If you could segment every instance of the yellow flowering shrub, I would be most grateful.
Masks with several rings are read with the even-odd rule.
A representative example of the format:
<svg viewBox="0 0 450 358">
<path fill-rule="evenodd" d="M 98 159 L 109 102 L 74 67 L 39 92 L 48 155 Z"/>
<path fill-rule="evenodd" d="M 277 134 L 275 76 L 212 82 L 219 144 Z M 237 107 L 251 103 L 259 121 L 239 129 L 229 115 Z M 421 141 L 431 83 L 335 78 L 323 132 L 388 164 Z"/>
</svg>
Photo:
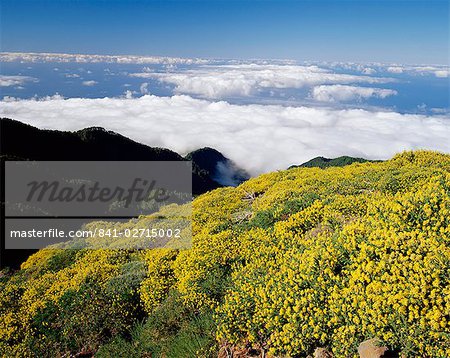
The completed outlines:
<svg viewBox="0 0 450 358">
<path fill-rule="evenodd" d="M 42 356 L 52 351 L 63 352 L 82 347 L 87 350 L 95 349 L 101 341 L 105 328 L 114 334 L 130 329 L 140 301 L 129 298 L 137 295 L 137 288 L 143 277 L 134 285 L 123 279 L 128 275 L 140 275 L 134 266 L 131 273 L 126 272 L 133 261 L 128 252 L 116 250 L 93 250 L 78 252 L 78 259 L 71 264 L 58 270 L 51 270 L 47 267 L 52 261 L 48 254 L 37 253 L 47 264 L 38 264 L 36 257 L 31 257 L 18 274 L 12 276 L 0 294 L 0 314 L 8 319 L 2 320 L 0 336 L 0 351 L 3 355 Z M 69 254 L 70 250 L 53 250 L 53 255 Z"/>
<path fill-rule="evenodd" d="M 161 303 L 175 283 L 175 278 L 173 270 L 173 264 L 178 254 L 178 250 L 164 249 L 152 249 L 154 250 L 149 250 L 144 253 L 144 260 L 147 264 L 147 277 L 142 281 L 140 289 L 140 297 L 146 311 L 150 313 Z"/>
<path fill-rule="evenodd" d="M 154 324 L 167 316 L 173 324 L 173 317 L 162 312 L 174 296 L 191 322 L 202 322 L 202 318 L 214 311 L 214 328 L 208 328 L 208 335 L 216 334 L 217 344 L 247 346 L 262 349 L 274 356 L 306 356 L 319 347 L 326 347 L 337 357 L 357 357 L 357 346 L 364 340 L 376 337 L 391 349 L 408 357 L 450 357 L 450 155 L 425 151 L 404 152 L 385 162 L 354 164 L 341 168 L 298 168 L 261 175 L 234 188 L 221 188 L 197 197 L 192 204 L 192 227 L 184 220 L 179 223 L 188 234 L 192 233 L 192 248 L 168 247 L 149 250 L 42 250 L 30 257 L 17 272 L 0 278 L 0 356 L 52 356 L 93 352 L 113 336 L 121 335 L 128 341 L 137 321 L 147 318 Z M 126 223 L 92 223 L 92 227 L 120 226 L 146 228 L 154 222 L 153 216 Z M 188 207 L 161 208 L 161 213 L 187 216 Z M 140 352 L 153 356 L 154 351 L 144 344 L 135 345 L 131 342 L 130 347 L 140 347 Z M 199 325 L 183 326 L 184 332 L 198 329 Z M 146 337 L 145 328 L 140 328 L 139 335 Z M 158 336 L 153 326 L 152 340 Z"/>
<path fill-rule="evenodd" d="M 224 218 L 219 232 L 205 220 L 201 235 L 194 238 L 194 247 L 189 253 L 180 256 L 177 264 L 184 269 L 177 272 L 179 289 L 188 302 L 216 307 L 219 341 L 245 345 L 249 342 L 276 355 L 299 355 L 311 353 L 319 346 L 329 347 L 337 357 L 356 356 L 356 347 L 365 339 L 378 337 L 391 348 L 411 357 L 418 356 L 444 357 L 450 355 L 449 295 L 450 248 L 449 235 L 449 156 L 427 152 L 407 152 L 385 163 L 357 164 L 345 168 L 315 169 L 295 169 L 270 174 L 247 182 L 228 194 L 233 211 Z M 225 282 L 226 292 L 217 296 L 216 281 Z M 215 192 L 204 195 L 203 201 L 213 202 L 217 199 Z M 226 279 L 221 279 L 216 267 L 227 273 Z M 266 178 L 272 185 L 265 184 Z M 205 287 L 205 282 L 213 283 Z"/>
</svg>

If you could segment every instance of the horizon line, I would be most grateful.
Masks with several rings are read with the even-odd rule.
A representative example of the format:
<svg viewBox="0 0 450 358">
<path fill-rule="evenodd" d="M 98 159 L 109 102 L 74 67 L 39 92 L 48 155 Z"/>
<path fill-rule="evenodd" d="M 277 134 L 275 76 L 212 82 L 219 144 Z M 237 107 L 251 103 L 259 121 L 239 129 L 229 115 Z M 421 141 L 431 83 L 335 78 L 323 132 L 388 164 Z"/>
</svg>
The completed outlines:
<svg viewBox="0 0 450 358">
<path fill-rule="evenodd" d="M 88 57 L 90 56 L 115 58 L 126 57 L 130 58 L 143 59 L 147 58 L 152 59 L 165 59 L 169 60 L 174 59 L 178 60 L 211 61 L 264 61 L 285 62 L 292 65 L 304 63 L 319 64 L 334 64 L 332 63 L 371 65 L 388 66 L 402 65 L 415 66 L 432 65 L 437 66 L 450 67 L 450 60 L 447 64 L 439 63 L 407 63 L 403 62 L 361 61 L 326 60 L 314 60 L 312 59 L 304 60 L 289 58 L 266 58 L 262 57 L 248 58 L 226 57 L 210 57 L 198 56 L 194 57 L 184 56 L 158 55 L 145 54 L 147 55 L 128 54 L 124 53 L 120 54 L 90 53 L 78 53 L 56 52 L 42 52 L 10 51 L 0 51 L 0 58 L 0 62 L 13 62 L 13 60 L 5 61 L 1 56 L 14 55 L 20 57 L 20 55 L 49 56 L 79 56 Z M 77 63 L 79 61 L 59 61 L 57 60 L 52 62 L 73 62 Z M 97 63 L 109 63 L 106 61 L 97 61 Z M 45 62 L 50 62 L 52 61 L 42 61 Z"/>
</svg>

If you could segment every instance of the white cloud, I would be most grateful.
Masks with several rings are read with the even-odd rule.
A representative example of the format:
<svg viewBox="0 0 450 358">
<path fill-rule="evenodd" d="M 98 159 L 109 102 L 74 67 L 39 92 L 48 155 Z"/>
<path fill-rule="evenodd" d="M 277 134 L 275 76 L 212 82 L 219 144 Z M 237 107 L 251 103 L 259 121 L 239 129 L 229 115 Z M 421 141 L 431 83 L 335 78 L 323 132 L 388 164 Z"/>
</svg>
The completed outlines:
<svg viewBox="0 0 450 358">
<path fill-rule="evenodd" d="M 372 112 L 360 109 L 337 110 L 321 108 L 297 107 L 286 107 L 275 105 L 235 105 L 224 102 L 213 102 L 195 99 L 188 96 L 158 97 L 147 95 L 139 98 L 65 99 L 59 97 L 43 100 L 19 100 L 8 102 L 0 102 L 0 115 L 19 120 L 43 128 L 66 130 L 76 130 L 90 126 L 101 126 L 118 132 L 137 141 L 153 146 L 167 147 L 180 153 L 206 146 L 215 148 L 253 174 L 285 168 L 293 164 L 298 164 L 320 155 L 331 157 L 350 155 L 374 159 L 386 159 L 404 149 L 424 148 L 450 152 L 450 116 L 432 116 L 405 114 L 390 112 Z"/>
<path fill-rule="evenodd" d="M 37 97 L 36 95 L 30 99 L 29 100 L 25 100 L 18 97 L 8 96 L 4 96 L 2 100 L 0 101 L 0 105 L 1 105 L 7 102 L 16 102 L 27 101 L 36 102 L 41 101 L 39 102 L 54 100 L 62 100 L 66 98 L 62 96 L 58 93 L 55 93 L 55 94 L 51 96 Z M 1 111 L 1 106 L 0 109 Z"/>
<path fill-rule="evenodd" d="M 442 78 L 446 78 L 450 76 L 450 70 L 437 70 L 434 72 L 436 77 Z"/>
<path fill-rule="evenodd" d="M 333 62 L 329 63 L 325 62 L 317 62 L 316 65 L 334 69 L 358 71 L 364 74 L 371 75 L 375 73 L 386 72 L 396 74 L 419 75 L 423 76 L 430 75 L 434 75 L 437 77 L 445 78 L 450 76 L 450 69 L 448 65 L 412 65 L 394 64 L 396 63 L 389 64 L 377 63 L 377 62 L 362 64 L 347 62 Z"/>
<path fill-rule="evenodd" d="M 396 95 L 397 91 L 389 89 L 385 89 L 368 87 L 364 87 L 341 85 L 321 85 L 313 88 L 311 95 L 315 100 L 319 101 L 330 102 L 359 101 L 363 99 L 367 99 L 372 97 L 379 98 L 385 98 L 389 96 Z"/>
<path fill-rule="evenodd" d="M 369 75 L 375 74 L 377 71 L 375 69 L 368 67 L 366 68 L 364 68 L 360 71 L 364 74 Z"/>
<path fill-rule="evenodd" d="M 212 62 L 209 60 L 194 58 L 196 59 L 171 57 L 145 56 L 123 55 L 99 55 L 77 54 L 47 53 L 28 53 L 4 52 L 0 54 L 0 62 L 63 62 L 86 63 L 111 63 L 134 64 L 164 64 L 168 65 L 173 64 L 204 64 Z"/>
<path fill-rule="evenodd" d="M 413 73 L 420 75 L 434 75 L 435 77 L 442 78 L 446 78 L 449 76 L 450 72 L 450 68 L 447 66 L 431 66 L 427 65 L 429 66 L 413 66 L 406 68 Z"/>
<path fill-rule="evenodd" d="M 413 75 L 433 75 L 439 78 L 444 78 L 449 77 L 450 73 L 450 69 L 448 66 L 438 65 L 428 65 L 424 66 L 391 66 L 386 69 L 388 72 L 401 74 L 402 73 L 407 73 Z"/>
<path fill-rule="evenodd" d="M 388 67 L 387 70 L 388 72 L 393 73 L 399 74 L 403 73 L 403 68 L 399 66 L 390 66 L 392 67 Z"/>
<path fill-rule="evenodd" d="M 145 94 L 149 94 L 148 85 L 150 85 L 146 82 L 145 82 L 140 85 L 140 93 L 144 95 Z"/>
<path fill-rule="evenodd" d="M 88 81 L 84 81 L 81 83 L 85 86 L 93 86 L 97 84 L 98 84 L 98 82 L 93 80 L 86 80 Z"/>
<path fill-rule="evenodd" d="M 277 88 L 299 88 L 322 84 L 379 83 L 385 83 L 394 81 L 394 79 L 335 73 L 325 69 L 315 66 L 276 65 L 272 64 L 241 64 L 237 65 L 205 66 L 181 72 L 170 73 L 143 72 L 130 74 L 130 76 L 142 78 L 154 78 L 166 83 L 175 85 L 175 93 L 198 95 L 207 98 L 216 99 L 240 96 L 252 96 L 262 89 Z"/>
<path fill-rule="evenodd" d="M 417 110 L 418 108 L 419 112 L 424 112 L 426 111 L 428 106 L 424 103 L 417 105 Z"/>
<path fill-rule="evenodd" d="M 20 76 L 18 75 L 16 76 L 0 75 L 0 87 L 3 87 L 18 86 L 22 85 L 26 82 L 36 82 L 39 81 L 35 78 L 27 76 Z"/>
<path fill-rule="evenodd" d="M 65 77 L 68 78 L 80 78 L 80 75 L 75 73 L 73 74 L 66 74 Z"/>
<path fill-rule="evenodd" d="M 448 114 L 450 111 L 448 108 L 431 108 L 431 111 L 436 114 Z"/>
<path fill-rule="evenodd" d="M 137 92 L 136 91 L 126 90 L 125 92 L 124 90 L 123 97 L 127 99 L 132 99 Z"/>
</svg>

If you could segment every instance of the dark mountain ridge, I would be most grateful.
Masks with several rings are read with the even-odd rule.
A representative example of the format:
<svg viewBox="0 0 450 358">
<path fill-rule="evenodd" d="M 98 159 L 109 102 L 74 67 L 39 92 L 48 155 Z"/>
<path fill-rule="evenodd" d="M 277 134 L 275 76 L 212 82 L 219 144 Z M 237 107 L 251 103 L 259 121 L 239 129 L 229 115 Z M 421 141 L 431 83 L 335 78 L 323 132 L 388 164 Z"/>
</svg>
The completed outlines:
<svg viewBox="0 0 450 358">
<path fill-rule="evenodd" d="M 74 160 L 105 161 L 125 161 L 129 160 L 140 161 L 176 161 L 193 160 L 193 194 L 198 195 L 224 185 L 213 168 L 220 163 L 232 163 L 227 157 L 214 155 L 209 160 L 196 163 L 195 158 L 185 158 L 177 153 L 167 149 L 148 146 L 134 141 L 117 133 L 98 127 L 92 127 L 73 132 L 41 129 L 7 118 L 0 118 L 0 159 L 7 160 L 53 160 L 70 161 Z M 201 166 L 204 162 L 209 163 L 205 169 Z M 248 179 L 248 177 L 241 176 L 241 181 Z M 205 152 L 208 156 L 210 151 L 209 147 Z"/>
<path fill-rule="evenodd" d="M 236 176 L 234 182 L 222 180 L 216 167 L 226 167 L 235 168 L 234 163 L 218 152 L 210 148 L 205 148 L 200 150 L 203 154 L 198 162 L 195 152 L 188 154 L 186 158 L 170 150 L 156 147 L 150 147 L 134 141 L 119 134 L 100 127 L 92 127 L 73 132 L 53 130 L 40 129 L 18 121 L 6 118 L 0 118 L 0 162 L 5 160 L 70 161 L 179 161 L 192 160 L 192 189 L 193 195 L 198 195 L 225 185 L 237 184 L 249 178 L 249 176 Z M 37 250 L 13 250 L 3 251 L 3 237 L 2 239 L 0 267 L 9 267 L 16 268 L 31 254 Z M 236 168 L 235 172 L 245 172 Z"/>
<path fill-rule="evenodd" d="M 42 129 L 3 117 L 0 121 L 0 132 L 1 136 L 0 151 L 1 158 L 12 156 L 34 160 L 184 160 L 181 156 L 167 149 L 149 147 L 145 145 L 138 143 L 119 134 L 100 127 L 92 127 L 73 132 Z"/>
</svg>

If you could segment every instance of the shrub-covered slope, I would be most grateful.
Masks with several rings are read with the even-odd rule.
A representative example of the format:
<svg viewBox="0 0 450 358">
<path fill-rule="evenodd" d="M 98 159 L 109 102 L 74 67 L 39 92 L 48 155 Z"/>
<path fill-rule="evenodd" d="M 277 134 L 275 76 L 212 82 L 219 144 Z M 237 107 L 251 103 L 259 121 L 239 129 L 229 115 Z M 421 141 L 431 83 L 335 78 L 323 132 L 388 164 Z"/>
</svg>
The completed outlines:
<svg viewBox="0 0 450 358">
<path fill-rule="evenodd" d="M 386 162 L 355 164 L 341 168 L 300 168 L 263 175 L 234 188 L 221 188 L 200 196 L 193 201 L 193 247 L 187 251 L 165 248 L 144 251 L 96 250 L 41 250 L 22 265 L 21 271 L 0 278 L 0 352 L 7 356 L 53 356 L 66 353 L 84 353 L 99 356 L 164 356 L 168 357 L 217 356 L 219 349 L 253 348 L 273 356 L 305 357 L 319 347 L 327 348 L 337 357 L 356 357 L 358 344 L 366 339 L 377 337 L 392 350 L 408 357 L 448 357 L 450 351 L 450 155 L 420 151 L 403 153 Z"/>
<path fill-rule="evenodd" d="M 317 157 L 310 160 L 300 165 L 294 165 L 289 168 L 306 167 L 318 167 L 324 169 L 330 167 L 341 167 L 355 163 L 361 163 L 368 162 L 368 160 L 362 158 L 358 158 L 346 156 L 341 156 L 333 159 L 322 157 Z"/>
</svg>

